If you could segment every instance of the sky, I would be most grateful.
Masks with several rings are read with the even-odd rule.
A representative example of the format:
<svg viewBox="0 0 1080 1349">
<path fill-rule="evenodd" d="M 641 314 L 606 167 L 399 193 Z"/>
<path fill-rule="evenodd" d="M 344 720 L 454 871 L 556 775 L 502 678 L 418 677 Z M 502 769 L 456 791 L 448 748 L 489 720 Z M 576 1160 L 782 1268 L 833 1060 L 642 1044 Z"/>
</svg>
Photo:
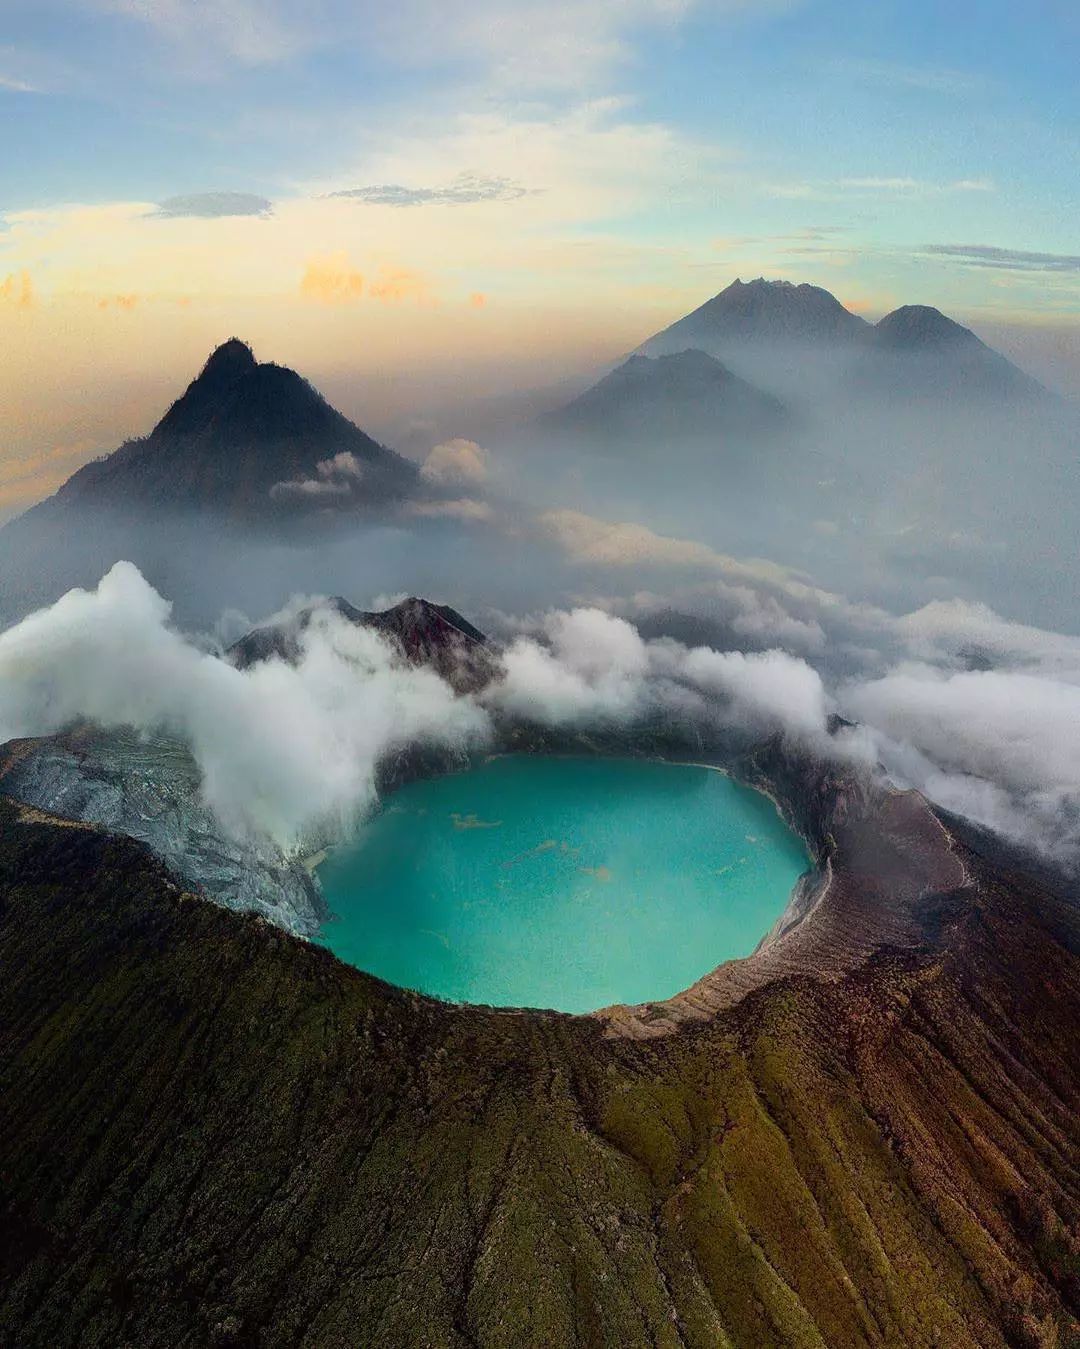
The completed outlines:
<svg viewBox="0 0 1080 1349">
<path fill-rule="evenodd" d="M 934 303 L 1059 389 L 1080 392 L 1080 10 L 1069 0 L 844 3 L 830 0 L 400 0 L 392 6 L 356 0 L 0 0 L 0 516 L 40 498 L 86 459 L 148 429 L 217 343 L 235 333 L 253 342 L 258 355 L 300 368 L 375 435 L 403 435 L 428 402 L 555 386 L 617 357 L 739 276 L 814 281 L 872 319 L 901 303 Z"/>
</svg>

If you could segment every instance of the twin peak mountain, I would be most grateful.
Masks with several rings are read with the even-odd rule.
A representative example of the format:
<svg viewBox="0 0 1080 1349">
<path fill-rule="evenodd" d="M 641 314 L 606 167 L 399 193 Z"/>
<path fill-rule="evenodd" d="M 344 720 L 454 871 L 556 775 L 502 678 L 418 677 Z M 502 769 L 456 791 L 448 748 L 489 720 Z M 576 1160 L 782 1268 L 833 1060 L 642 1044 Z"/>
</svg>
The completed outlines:
<svg viewBox="0 0 1080 1349">
<path fill-rule="evenodd" d="M 629 359 L 564 408 L 542 419 L 542 431 L 602 436 L 690 433 L 718 437 L 783 427 L 788 416 L 783 370 L 829 362 L 829 397 L 882 397 L 912 401 L 1014 400 L 1045 396 L 1042 387 L 937 309 L 906 305 L 871 325 L 818 286 L 760 279 L 746 283 L 740 280 L 647 341 Z M 44 507 L 129 505 L 139 510 L 216 511 L 236 519 L 291 519 L 317 508 L 379 513 L 424 491 L 416 464 L 376 441 L 328 404 L 308 382 L 289 368 L 257 361 L 247 344 L 233 337 L 215 350 L 198 376 L 148 435 L 80 468 Z"/>
</svg>

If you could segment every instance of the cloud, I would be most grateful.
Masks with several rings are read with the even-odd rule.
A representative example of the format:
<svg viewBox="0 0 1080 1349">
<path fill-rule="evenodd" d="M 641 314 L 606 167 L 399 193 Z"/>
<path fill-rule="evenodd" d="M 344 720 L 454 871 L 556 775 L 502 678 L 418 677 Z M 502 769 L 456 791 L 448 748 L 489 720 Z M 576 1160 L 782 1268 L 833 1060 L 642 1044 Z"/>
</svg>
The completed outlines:
<svg viewBox="0 0 1080 1349">
<path fill-rule="evenodd" d="M 130 726 L 147 733 L 166 732 L 185 739 L 202 773 L 202 797 L 233 833 L 266 836 L 291 849 L 311 833 L 336 835 L 375 800 L 375 769 L 383 755 L 417 741 L 459 750 L 483 742 L 488 732 L 488 716 L 471 699 L 459 696 L 431 670 L 407 665 L 375 631 L 347 623 L 330 610 L 319 611 L 300 637 L 301 654 L 293 666 L 273 659 L 242 671 L 182 638 L 169 624 L 170 607 L 130 563 L 117 563 L 93 591 L 76 590 L 0 635 L 0 739 L 49 734 L 83 718 L 109 728 Z"/>
<path fill-rule="evenodd" d="M 300 282 L 300 293 L 306 298 L 328 304 L 352 303 L 360 299 L 364 293 L 365 281 L 364 276 L 352 267 L 345 251 L 339 251 L 325 257 L 315 257 L 308 262 Z"/>
<path fill-rule="evenodd" d="M 765 189 L 768 195 L 781 199 L 836 200 L 852 196 L 881 196 L 930 197 L 959 193 L 989 193 L 996 190 L 992 180 L 980 177 L 971 177 L 939 182 L 900 175 L 869 175 L 805 182 L 773 183 Z"/>
<path fill-rule="evenodd" d="M 661 535 L 643 525 L 631 522 L 609 523 L 575 510 L 546 511 L 537 518 L 540 526 L 577 564 L 614 569 L 668 569 L 703 572 L 723 578 L 709 584 L 709 600 L 723 604 L 732 633 L 756 642 L 789 644 L 803 651 L 820 650 L 826 642 L 818 615 L 821 611 L 834 614 L 844 606 L 838 597 L 809 585 L 787 569 L 763 560 L 745 561 L 726 555 L 699 541 Z M 790 611 L 789 604 L 816 612 L 797 614 Z"/>
<path fill-rule="evenodd" d="M 380 264 L 372 275 L 367 276 L 353 266 L 346 251 L 340 250 L 329 255 L 315 257 L 308 261 L 300 281 L 300 293 L 307 299 L 330 305 L 353 304 L 365 298 L 384 304 L 398 304 L 409 299 L 419 303 L 432 300 L 432 289 L 427 277 L 411 269 Z"/>
<path fill-rule="evenodd" d="M 880 60 L 839 58 L 830 63 L 833 70 L 840 75 L 873 85 L 959 96 L 976 92 L 986 87 L 985 77 L 975 73 L 951 68 L 915 66 Z"/>
<path fill-rule="evenodd" d="M 872 177 L 846 178 L 837 181 L 837 186 L 845 190 L 909 193 L 962 192 L 989 192 L 994 190 L 994 184 L 986 179 L 961 179 L 943 183 L 935 183 L 908 177 Z"/>
<path fill-rule="evenodd" d="M 16 78 L 0 74 L 0 91 L 6 91 L 10 93 L 31 94 L 39 92 L 36 86 Z"/>
<path fill-rule="evenodd" d="M 951 259 L 964 266 L 1018 271 L 1054 273 L 1080 273 L 1080 255 L 1062 254 L 1011 249 L 983 244 L 954 245 L 942 244 L 927 244 L 919 252 L 930 256 Z"/>
<path fill-rule="evenodd" d="M 848 688 L 841 698 L 845 711 L 862 719 L 877 733 L 879 755 L 897 777 L 920 788 L 935 801 L 1069 866 L 1080 862 L 1080 688 L 1074 683 L 1035 674 L 986 670 L 949 673 L 924 665 L 899 669 L 879 679 Z"/>
<path fill-rule="evenodd" d="M 209 6 L 197 0 L 94 0 L 95 7 L 145 24 L 179 54 L 183 66 L 201 70 L 223 58 L 249 67 L 282 62 L 317 44 L 319 39 L 329 37 L 317 26 L 304 21 L 281 0 L 216 0 Z"/>
<path fill-rule="evenodd" d="M 383 303 L 398 304 L 405 300 L 420 302 L 431 299 L 431 287 L 426 277 L 419 273 L 407 268 L 380 267 L 371 282 L 369 288 L 370 297 Z"/>
<path fill-rule="evenodd" d="M 465 522 L 485 522 L 493 519 L 494 513 L 489 503 L 472 498 L 464 498 L 432 501 L 421 501 L 410 503 L 407 508 L 407 513 L 418 517 L 455 519 Z"/>
<path fill-rule="evenodd" d="M 382 62 L 401 68 L 423 69 L 457 63 L 484 76 L 491 87 L 515 92 L 574 88 L 603 77 L 630 58 L 635 40 L 645 33 L 676 29 L 705 0 L 494 0 L 402 0 L 390 6 L 370 0 L 324 0 L 301 11 L 292 0 L 217 0 L 209 6 L 199 0 L 84 0 L 95 8 L 143 23 L 173 54 L 183 73 L 216 74 L 234 64 L 251 67 L 295 62 L 313 52 L 331 50 L 353 60 L 373 51 Z M 707 0 L 711 14 L 768 17 L 791 8 L 795 0 Z"/>
<path fill-rule="evenodd" d="M 328 194 L 335 198 L 345 198 L 369 205 L 387 205 L 397 207 L 428 205 L 465 205 L 482 203 L 515 201 L 529 194 L 530 190 L 508 178 L 462 173 L 442 187 L 408 187 L 398 184 L 384 184 L 341 190 Z"/>
<path fill-rule="evenodd" d="M 725 561 L 723 556 L 704 543 L 661 535 L 643 525 L 631 522 L 609 523 L 575 510 L 563 509 L 543 513 L 539 518 L 540 525 L 567 553 L 573 561 L 611 567 L 627 567 L 645 564 L 658 566 L 714 569 Z"/>
<path fill-rule="evenodd" d="M 431 450 L 420 470 L 421 477 L 430 483 L 442 485 L 458 483 L 479 484 L 487 480 L 490 469 L 490 453 L 474 441 L 456 438 L 437 445 Z"/>
<path fill-rule="evenodd" d="M 350 451 L 342 451 L 332 457 L 317 462 L 315 478 L 299 479 L 275 483 L 270 490 L 270 495 L 275 498 L 309 498 L 351 496 L 363 476 L 363 466 Z"/>
<path fill-rule="evenodd" d="M 246 192 L 223 191 L 198 193 L 171 197 L 161 202 L 150 215 L 154 218 L 193 218 L 210 219 L 243 216 L 265 217 L 272 211 L 273 203 L 264 197 Z"/>
<path fill-rule="evenodd" d="M 826 727 L 829 703 L 820 675 L 804 660 L 778 650 L 754 653 L 720 652 L 707 647 L 690 648 L 668 639 L 646 641 L 628 621 L 592 607 L 548 613 L 538 633 L 519 636 L 504 653 L 504 678 L 487 696 L 493 705 L 524 718 L 557 726 L 612 722 L 626 724 L 657 713 L 740 727 L 755 734 L 778 731 L 825 752 L 861 759 L 864 753 L 857 738 L 831 738 Z"/>
<path fill-rule="evenodd" d="M 12 308 L 18 310 L 29 310 L 35 306 L 35 291 L 30 274 L 25 268 L 18 272 L 8 274 L 0 284 L 0 307 Z"/>
<path fill-rule="evenodd" d="M 97 307 L 102 310 L 106 310 L 111 307 L 124 312 L 129 312 L 136 308 L 142 298 L 136 293 L 127 293 L 100 297 L 97 301 Z"/>
</svg>

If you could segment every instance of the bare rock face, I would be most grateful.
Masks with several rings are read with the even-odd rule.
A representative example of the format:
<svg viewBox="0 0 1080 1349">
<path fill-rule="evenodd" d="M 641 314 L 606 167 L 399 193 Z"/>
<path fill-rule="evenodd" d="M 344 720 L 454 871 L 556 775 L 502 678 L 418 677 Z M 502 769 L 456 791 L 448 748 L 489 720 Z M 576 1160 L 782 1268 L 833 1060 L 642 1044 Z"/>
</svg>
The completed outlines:
<svg viewBox="0 0 1080 1349">
<path fill-rule="evenodd" d="M 161 736 L 149 741 L 132 734 L 83 730 L 37 740 L 12 742 L 0 748 L 0 792 L 50 814 L 88 823 L 141 841 L 159 858 L 182 885 L 229 909 L 259 914 L 288 932 L 313 937 L 328 913 L 317 882 L 298 858 L 286 856 L 269 840 L 235 838 L 225 831 L 213 813 L 201 803 L 199 771 L 183 745 Z"/>
</svg>

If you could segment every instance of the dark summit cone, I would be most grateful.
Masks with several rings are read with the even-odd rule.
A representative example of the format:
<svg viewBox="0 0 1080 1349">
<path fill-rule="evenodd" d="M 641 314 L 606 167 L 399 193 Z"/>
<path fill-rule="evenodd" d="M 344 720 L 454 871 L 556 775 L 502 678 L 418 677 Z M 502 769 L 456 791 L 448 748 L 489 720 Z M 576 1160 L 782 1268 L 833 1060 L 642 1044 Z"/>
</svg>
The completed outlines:
<svg viewBox="0 0 1080 1349">
<path fill-rule="evenodd" d="M 332 407 L 307 381 L 289 367 L 257 362 L 249 346 L 234 337 L 214 350 L 200 373 L 145 439 L 128 442 L 113 454 L 85 466 L 63 485 L 48 507 L 95 507 L 143 518 L 158 511 L 208 511 L 233 519 L 279 519 L 331 504 L 338 512 L 364 510 L 406 495 L 414 486 L 415 470 L 409 462 L 379 444 Z M 324 465 L 340 456 L 345 467 L 332 487 L 318 486 L 328 480 Z"/>
</svg>

